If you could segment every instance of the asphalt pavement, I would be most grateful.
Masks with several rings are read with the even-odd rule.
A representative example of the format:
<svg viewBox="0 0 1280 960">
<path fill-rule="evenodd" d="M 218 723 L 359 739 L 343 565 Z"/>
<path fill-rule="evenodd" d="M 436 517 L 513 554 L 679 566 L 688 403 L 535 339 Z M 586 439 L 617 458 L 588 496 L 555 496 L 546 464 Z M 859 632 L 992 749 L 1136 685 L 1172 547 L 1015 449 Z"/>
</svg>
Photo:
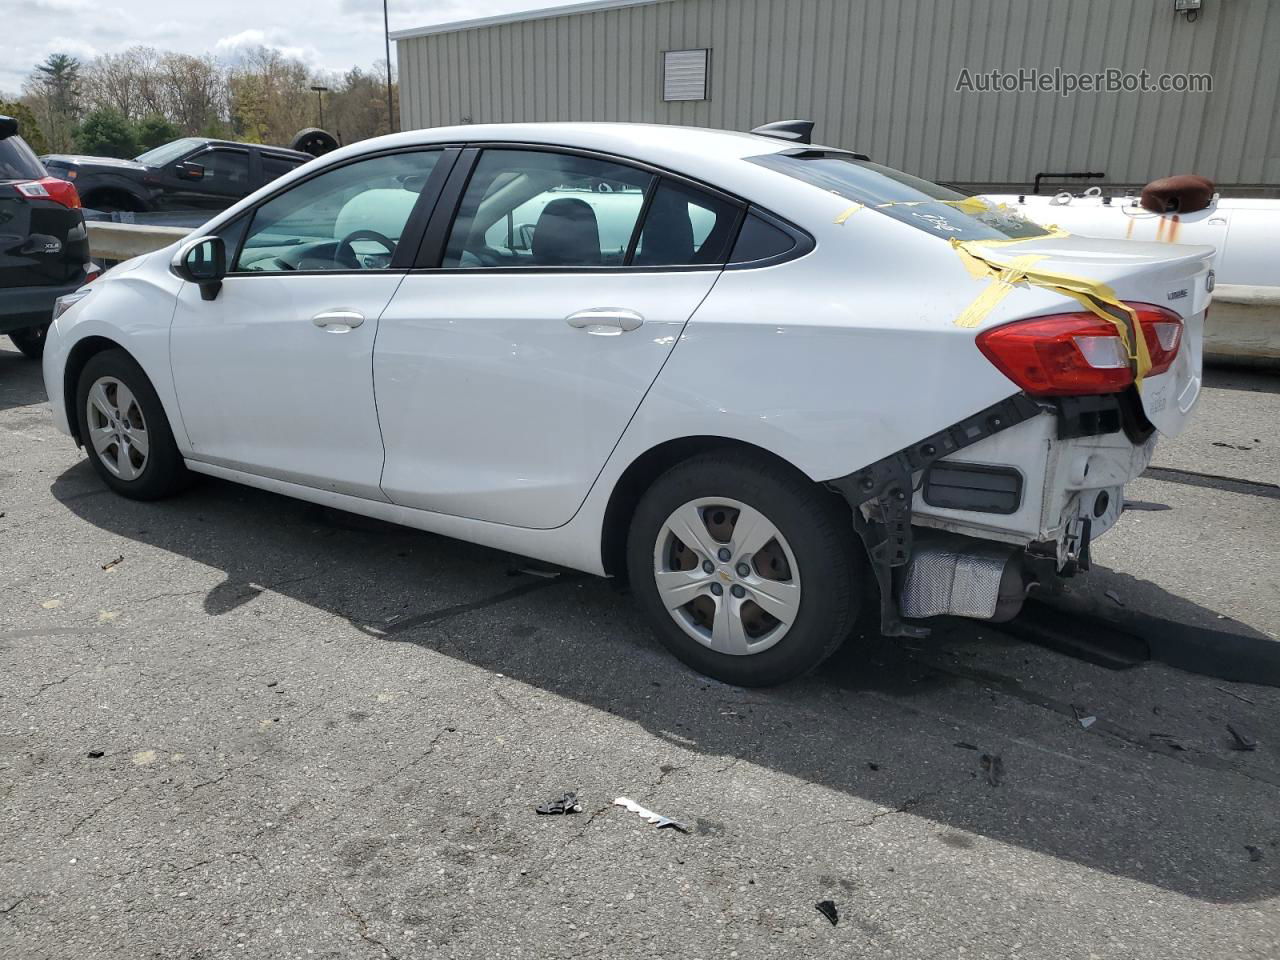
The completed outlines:
<svg viewBox="0 0 1280 960">
<path fill-rule="evenodd" d="M 574 574 L 536 575 L 518 558 L 211 480 L 175 500 L 141 505 L 110 495 L 49 417 L 37 366 L 0 346 L 0 957 L 7 958 L 821 958 L 1266 958 L 1280 956 L 1280 688 L 1177 669 L 1143 657 L 1084 659 L 1041 645 L 1034 629 L 947 620 L 924 642 L 858 638 L 814 675 L 778 690 L 744 691 L 695 675 L 660 649 L 629 598 L 608 582 Z M 1095 571 L 1048 600 L 1057 632 L 1104 643 L 1109 629 L 1149 638 L 1180 629 L 1203 651 L 1207 640 L 1266 659 L 1280 634 L 1280 439 L 1280 377 L 1214 373 L 1192 431 L 1159 449 L 1154 470 L 1129 489 L 1134 507 L 1094 549 Z M 656 828 L 612 801 L 622 795 L 687 825 L 689 833 Z M 576 789 L 581 813 L 539 817 L 533 807 Z M 814 907 L 833 900 L 836 926 Z"/>
</svg>

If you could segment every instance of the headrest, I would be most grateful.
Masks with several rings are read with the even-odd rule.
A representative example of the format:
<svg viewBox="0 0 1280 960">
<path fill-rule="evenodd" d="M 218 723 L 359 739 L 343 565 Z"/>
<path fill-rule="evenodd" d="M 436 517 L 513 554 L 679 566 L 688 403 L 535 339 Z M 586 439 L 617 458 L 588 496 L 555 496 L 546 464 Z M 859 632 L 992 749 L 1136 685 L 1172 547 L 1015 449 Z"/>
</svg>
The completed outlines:
<svg viewBox="0 0 1280 960">
<path fill-rule="evenodd" d="M 600 263 L 601 251 L 598 224 L 594 211 L 586 201 L 578 198 L 559 198 L 548 203 L 541 213 L 535 227 L 532 242 L 532 255 L 538 265 L 591 265 Z"/>
<path fill-rule="evenodd" d="M 1178 175 L 1155 180 L 1147 184 L 1141 192 L 1141 207 L 1157 214 L 1176 213 L 1190 213 L 1207 208 L 1212 202 L 1216 186 L 1210 179 L 1196 175 Z"/>
</svg>

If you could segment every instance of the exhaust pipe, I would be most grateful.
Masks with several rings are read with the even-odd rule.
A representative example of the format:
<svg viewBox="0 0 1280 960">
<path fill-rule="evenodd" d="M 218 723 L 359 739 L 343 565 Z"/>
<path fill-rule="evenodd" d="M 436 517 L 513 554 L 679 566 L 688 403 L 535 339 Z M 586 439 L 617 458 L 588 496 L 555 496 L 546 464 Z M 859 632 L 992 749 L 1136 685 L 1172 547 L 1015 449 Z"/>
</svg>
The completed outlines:
<svg viewBox="0 0 1280 960">
<path fill-rule="evenodd" d="M 1030 586 L 1023 572 L 1021 548 L 957 536 L 916 541 L 900 590 L 899 605 L 902 616 L 913 619 L 948 615 L 1002 622 L 1012 619 L 1020 611 Z"/>
</svg>

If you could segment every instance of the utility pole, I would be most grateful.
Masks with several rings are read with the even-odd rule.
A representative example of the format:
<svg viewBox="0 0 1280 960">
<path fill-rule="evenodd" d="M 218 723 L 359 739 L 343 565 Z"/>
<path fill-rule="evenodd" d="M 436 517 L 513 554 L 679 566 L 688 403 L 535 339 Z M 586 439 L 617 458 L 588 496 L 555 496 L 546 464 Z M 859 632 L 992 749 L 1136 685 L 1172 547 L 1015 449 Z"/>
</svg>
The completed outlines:
<svg viewBox="0 0 1280 960">
<path fill-rule="evenodd" d="M 324 128 L 323 115 L 323 93 L 331 90 L 327 86 L 319 85 L 312 85 L 310 89 L 316 92 L 318 101 L 318 126 L 322 129 Z"/>
<path fill-rule="evenodd" d="M 388 4 L 388 0 L 383 0 L 384 20 L 384 34 L 386 54 L 386 87 L 389 133 L 394 132 L 394 117 L 392 88 Z"/>
</svg>

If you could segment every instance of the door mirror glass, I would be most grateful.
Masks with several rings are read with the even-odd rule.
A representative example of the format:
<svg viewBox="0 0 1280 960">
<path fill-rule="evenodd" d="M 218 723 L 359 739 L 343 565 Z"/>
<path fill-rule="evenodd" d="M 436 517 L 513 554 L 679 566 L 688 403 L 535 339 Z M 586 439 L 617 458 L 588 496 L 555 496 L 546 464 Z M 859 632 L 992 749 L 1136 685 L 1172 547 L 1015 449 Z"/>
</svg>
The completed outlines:
<svg viewBox="0 0 1280 960">
<path fill-rule="evenodd" d="M 190 161 L 186 161 L 176 165 L 175 172 L 180 179 L 198 181 L 203 179 L 205 175 L 205 169 L 203 165 Z"/>
<path fill-rule="evenodd" d="M 220 289 L 222 280 L 226 274 L 226 248 L 224 240 L 218 236 L 209 236 L 188 241 L 180 247 L 172 263 L 173 271 L 184 280 L 199 285 L 203 299 L 212 301 Z"/>
</svg>

